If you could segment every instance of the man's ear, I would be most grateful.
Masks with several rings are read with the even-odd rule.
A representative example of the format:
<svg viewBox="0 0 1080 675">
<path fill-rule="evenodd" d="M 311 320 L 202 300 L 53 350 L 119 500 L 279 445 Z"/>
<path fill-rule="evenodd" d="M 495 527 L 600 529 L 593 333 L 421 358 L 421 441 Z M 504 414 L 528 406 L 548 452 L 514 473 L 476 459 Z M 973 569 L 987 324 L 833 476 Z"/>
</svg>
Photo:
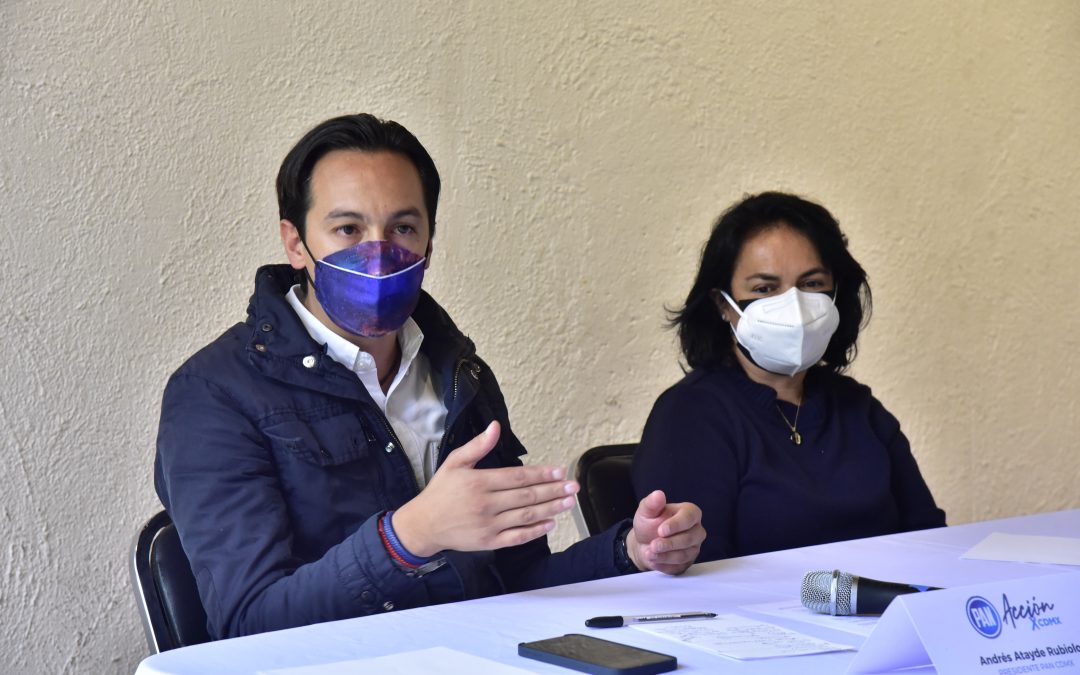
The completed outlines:
<svg viewBox="0 0 1080 675">
<path fill-rule="evenodd" d="M 291 266 L 296 270 L 304 269 L 309 261 L 309 257 L 302 241 L 298 230 L 292 222 L 283 218 L 280 222 L 280 234 L 287 258 Z"/>
<path fill-rule="evenodd" d="M 433 238 L 429 238 L 429 241 L 426 248 L 425 257 L 425 263 L 424 270 L 428 269 L 430 265 L 433 248 Z"/>
</svg>

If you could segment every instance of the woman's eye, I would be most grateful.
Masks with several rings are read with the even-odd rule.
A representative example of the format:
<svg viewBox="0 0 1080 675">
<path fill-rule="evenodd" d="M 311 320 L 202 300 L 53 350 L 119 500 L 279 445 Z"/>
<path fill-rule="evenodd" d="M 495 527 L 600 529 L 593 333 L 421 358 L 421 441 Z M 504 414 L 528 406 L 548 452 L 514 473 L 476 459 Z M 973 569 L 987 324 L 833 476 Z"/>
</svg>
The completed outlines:
<svg viewBox="0 0 1080 675">
<path fill-rule="evenodd" d="M 774 289 L 770 286 L 763 285 L 761 286 L 757 286 L 752 289 L 752 292 L 758 294 L 768 294 Z"/>
<path fill-rule="evenodd" d="M 803 284 L 803 288 L 808 290 L 817 291 L 822 291 L 827 289 L 832 285 L 821 279 L 808 279 Z"/>
</svg>

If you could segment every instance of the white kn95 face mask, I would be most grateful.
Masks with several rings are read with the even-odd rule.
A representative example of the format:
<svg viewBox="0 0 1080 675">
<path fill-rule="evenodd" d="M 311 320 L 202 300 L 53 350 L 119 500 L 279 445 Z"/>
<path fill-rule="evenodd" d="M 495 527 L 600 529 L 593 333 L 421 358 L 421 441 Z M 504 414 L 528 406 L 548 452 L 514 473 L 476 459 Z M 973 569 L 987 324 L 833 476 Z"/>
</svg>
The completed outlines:
<svg viewBox="0 0 1080 675">
<path fill-rule="evenodd" d="M 752 362 L 769 372 L 790 376 L 806 370 L 820 361 L 839 323 L 839 313 L 830 294 L 820 292 L 806 292 L 793 287 L 781 294 L 752 300 L 743 310 L 726 292 L 720 292 L 741 318 L 732 329 L 738 343 Z"/>
</svg>

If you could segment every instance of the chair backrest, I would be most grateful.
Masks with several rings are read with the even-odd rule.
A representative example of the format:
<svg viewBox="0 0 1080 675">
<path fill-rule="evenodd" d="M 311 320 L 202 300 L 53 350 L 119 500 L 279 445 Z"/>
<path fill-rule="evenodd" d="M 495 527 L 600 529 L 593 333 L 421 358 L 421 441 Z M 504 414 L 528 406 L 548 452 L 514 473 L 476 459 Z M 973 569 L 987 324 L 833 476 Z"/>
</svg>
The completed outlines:
<svg viewBox="0 0 1080 675">
<path fill-rule="evenodd" d="M 198 593 L 194 577 L 175 528 L 168 514 L 162 511 L 152 517 L 138 532 L 132 544 L 131 559 L 132 582 L 149 646 L 154 653 L 210 641 L 206 626 L 207 618 Z"/>
<path fill-rule="evenodd" d="M 583 452 L 570 471 L 571 475 L 581 484 L 577 500 L 578 504 L 573 513 L 575 522 L 582 536 L 586 537 L 605 530 L 624 518 L 632 517 L 638 504 L 631 481 L 631 466 L 636 444 L 618 444 L 593 447 Z"/>
</svg>

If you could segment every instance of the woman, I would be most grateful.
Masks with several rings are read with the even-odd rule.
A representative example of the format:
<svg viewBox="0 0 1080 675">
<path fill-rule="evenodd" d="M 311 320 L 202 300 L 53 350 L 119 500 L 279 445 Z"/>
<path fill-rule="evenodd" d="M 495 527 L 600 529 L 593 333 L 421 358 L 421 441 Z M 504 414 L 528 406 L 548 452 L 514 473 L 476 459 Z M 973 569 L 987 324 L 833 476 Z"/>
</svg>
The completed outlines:
<svg viewBox="0 0 1080 675">
<path fill-rule="evenodd" d="M 870 313 L 871 295 L 864 270 L 851 256 L 837 222 L 825 208 L 787 193 L 762 193 L 736 204 L 720 217 L 703 251 L 700 269 L 684 306 L 673 315 L 689 373 L 656 400 L 634 460 L 633 479 L 638 498 L 661 488 L 672 501 L 690 501 L 701 506 L 707 536 L 697 561 L 702 561 L 945 525 L 945 514 L 936 505 L 894 417 L 862 385 L 841 374 L 855 357 L 858 332 Z"/>
</svg>

